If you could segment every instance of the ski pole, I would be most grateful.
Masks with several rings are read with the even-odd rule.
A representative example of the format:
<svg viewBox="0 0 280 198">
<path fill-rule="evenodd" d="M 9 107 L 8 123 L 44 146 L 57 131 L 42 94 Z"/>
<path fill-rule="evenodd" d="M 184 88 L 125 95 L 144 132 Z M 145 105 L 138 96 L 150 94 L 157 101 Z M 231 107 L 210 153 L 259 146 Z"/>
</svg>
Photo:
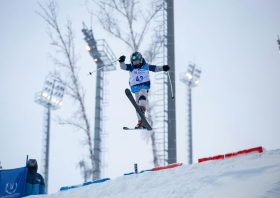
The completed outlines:
<svg viewBox="0 0 280 198">
<path fill-rule="evenodd" d="M 112 64 L 113 63 L 118 62 L 116 61 L 120 61 L 118 60 L 120 59 L 116 60 L 110 63 L 110 64 L 104 65 L 101 67 L 91 72 L 90 71 L 88 75 L 91 75 L 95 72 L 103 68 Z"/>
<path fill-rule="evenodd" d="M 171 99 L 174 100 L 173 90 L 171 81 L 169 71 L 167 72 L 168 74 L 169 80 L 171 88 Z"/>
</svg>

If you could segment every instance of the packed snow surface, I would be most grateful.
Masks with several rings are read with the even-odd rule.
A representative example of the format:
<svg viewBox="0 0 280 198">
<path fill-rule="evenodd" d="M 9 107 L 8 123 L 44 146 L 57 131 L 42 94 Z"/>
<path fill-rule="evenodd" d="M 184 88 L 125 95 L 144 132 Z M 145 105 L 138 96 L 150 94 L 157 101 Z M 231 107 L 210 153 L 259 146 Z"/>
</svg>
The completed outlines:
<svg viewBox="0 0 280 198">
<path fill-rule="evenodd" d="M 41 195 L 42 198 L 78 198 L 82 197 L 103 198 L 107 197 L 122 198 L 183 198 L 187 198 L 191 197 L 196 198 L 221 198 L 225 197 L 230 198 L 253 198 L 262 197 L 269 198 L 271 197 L 276 198 L 280 198 L 280 149 L 261 153 L 245 155 L 218 161 L 209 161 L 198 164 L 188 165 L 184 165 L 176 168 L 158 171 L 146 172 L 136 175 L 122 176 L 115 179 L 107 181 L 103 183 L 94 184 L 66 191 L 48 195 Z M 31 196 L 31 198 L 36 196 Z"/>
</svg>

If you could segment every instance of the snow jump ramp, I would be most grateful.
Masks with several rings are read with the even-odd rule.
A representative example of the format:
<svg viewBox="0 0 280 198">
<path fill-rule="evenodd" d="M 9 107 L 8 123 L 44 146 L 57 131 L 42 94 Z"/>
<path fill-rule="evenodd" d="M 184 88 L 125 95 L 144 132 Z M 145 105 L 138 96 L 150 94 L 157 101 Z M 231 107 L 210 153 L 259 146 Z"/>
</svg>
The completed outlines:
<svg viewBox="0 0 280 198">
<path fill-rule="evenodd" d="M 280 198 L 280 149 L 276 150 L 266 151 L 262 153 L 251 154 L 239 156 L 223 160 L 207 161 L 199 164 L 185 165 L 170 169 L 155 171 L 143 172 L 145 173 L 118 177 L 118 178 L 100 183 L 93 184 L 48 195 L 40 195 L 41 198 L 112 198 L 192 198 L 273 198 Z M 32 198 L 37 196 L 29 196 Z"/>
</svg>

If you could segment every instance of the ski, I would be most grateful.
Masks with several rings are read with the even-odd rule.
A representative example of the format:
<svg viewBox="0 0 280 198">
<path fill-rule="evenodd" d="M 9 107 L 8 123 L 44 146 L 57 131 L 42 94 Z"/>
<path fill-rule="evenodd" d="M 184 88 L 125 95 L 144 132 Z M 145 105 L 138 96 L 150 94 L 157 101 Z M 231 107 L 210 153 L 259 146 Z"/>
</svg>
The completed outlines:
<svg viewBox="0 0 280 198">
<path fill-rule="evenodd" d="M 133 128 L 123 127 L 124 130 L 147 130 L 147 128 L 136 128 L 138 129 Z M 155 129 L 157 128 L 153 128 L 153 130 Z"/>
<path fill-rule="evenodd" d="M 139 128 L 137 129 L 133 128 L 123 127 L 124 130 L 147 130 L 147 128 Z"/>
<path fill-rule="evenodd" d="M 141 118 L 141 120 L 145 126 L 146 126 L 148 131 L 152 130 L 151 126 L 150 125 L 143 114 L 142 113 L 135 100 L 131 93 L 131 92 L 128 88 L 127 90 L 126 88 L 125 93 L 130 101 L 131 101 L 132 104 L 140 116 Z"/>
</svg>

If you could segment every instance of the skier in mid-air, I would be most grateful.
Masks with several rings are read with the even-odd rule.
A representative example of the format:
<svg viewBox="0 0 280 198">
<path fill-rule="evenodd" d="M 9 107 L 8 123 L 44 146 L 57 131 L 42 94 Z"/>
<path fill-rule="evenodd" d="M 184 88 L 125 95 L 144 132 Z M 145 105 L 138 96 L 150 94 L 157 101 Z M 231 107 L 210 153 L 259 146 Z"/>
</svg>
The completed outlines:
<svg viewBox="0 0 280 198">
<path fill-rule="evenodd" d="M 130 60 L 131 64 L 125 64 L 124 62 L 126 57 L 124 55 L 119 58 L 120 66 L 121 69 L 128 71 L 130 75 L 129 84 L 131 88 L 131 92 L 135 94 L 136 103 L 137 103 L 140 109 L 144 116 L 145 116 L 146 109 L 148 108 L 148 94 L 150 87 L 150 80 L 149 71 L 155 72 L 166 71 L 167 71 L 171 68 L 167 65 L 162 66 L 150 65 L 148 64 L 139 52 L 133 52 L 130 57 Z M 137 113 L 138 123 L 135 127 L 135 129 L 145 129 L 146 127 L 142 121 L 140 115 L 136 112 Z"/>
</svg>

